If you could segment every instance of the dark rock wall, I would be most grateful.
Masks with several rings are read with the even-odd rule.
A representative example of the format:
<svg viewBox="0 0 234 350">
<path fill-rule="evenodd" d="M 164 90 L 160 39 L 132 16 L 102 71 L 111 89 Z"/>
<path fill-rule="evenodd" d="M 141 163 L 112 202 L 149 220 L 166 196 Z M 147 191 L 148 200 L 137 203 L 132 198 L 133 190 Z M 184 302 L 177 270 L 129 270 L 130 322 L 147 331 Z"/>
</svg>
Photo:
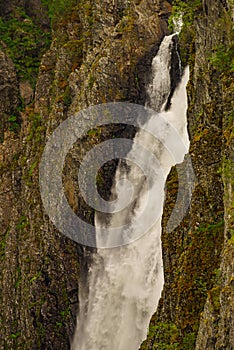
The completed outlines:
<svg viewBox="0 0 234 350">
<path fill-rule="evenodd" d="M 128 101 L 145 103 L 145 85 L 150 73 L 151 59 L 156 52 L 163 37 L 168 32 L 167 21 L 171 8 L 169 2 L 152 0 L 81 1 L 67 1 L 65 8 L 63 0 L 56 2 L 56 9 L 52 6 L 54 1 L 47 1 L 32 0 L 0 2 L 0 9 L 3 29 L 0 78 L 2 90 L 0 94 L 1 122 L 1 132 L 0 157 L 1 162 L 0 205 L 1 220 L 0 241 L 0 309 L 1 349 L 69 349 L 69 344 L 73 334 L 78 310 L 78 280 L 87 267 L 81 257 L 90 253 L 60 234 L 48 219 L 41 202 L 38 181 L 38 167 L 46 139 L 59 124 L 70 115 L 90 105 L 111 101 Z M 68 200 L 73 209 L 89 222 L 93 221 L 93 211 L 76 195 L 75 182 L 78 163 L 88 149 L 110 134 L 107 129 L 100 133 L 94 133 L 76 144 L 72 152 L 68 155 L 64 170 L 64 186 Z M 23 40 L 28 44 L 18 51 L 14 45 L 18 26 L 23 30 Z M 48 34 L 48 17 L 52 20 L 51 41 L 50 49 L 46 50 L 45 32 Z M 38 39 L 36 50 L 32 52 L 31 33 Z M 37 77 L 37 59 L 43 55 Z M 120 135 L 129 131 L 123 130 L 111 130 Z M 40 28 L 39 34 L 35 28 L 36 22 Z M 9 37 L 8 32 L 9 27 L 13 36 Z M 110 182 L 110 174 L 105 175 Z M 32 71 L 32 79 L 28 72 Z M 35 56 L 35 62 L 30 59 Z"/>
<path fill-rule="evenodd" d="M 19 85 L 17 80 L 16 73 L 12 60 L 1 50 L 0 53 L 0 64 L 1 68 L 0 75 L 0 84 L 1 88 L 0 101 L 0 111 L 1 115 L 0 134 L 0 138 L 3 142 L 4 125 L 9 115 L 14 113 L 19 103 Z"/>
<path fill-rule="evenodd" d="M 150 325 L 148 339 L 142 344 L 142 349 L 195 349 L 233 349 L 234 344 L 233 333 L 234 326 L 233 313 L 233 200 L 233 125 L 233 101 L 230 97 L 233 91 L 233 62 L 231 67 L 231 62 L 233 58 L 233 51 L 231 43 L 233 33 L 231 16 L 232 10 L 226 2 L 205 0 L 198 4 L 192 22 L 188 25 L 185 21 L 185 27 L 180 37 L 181 56 L 190 64 L 190 81 L 188 87 L 189 106 L 188 113 L 188 128 L 191 140 L 190 153 L 196 177 L 196 183 L 193 193 L 191 205 L 186 216 L 177 229 L 169 234 L 164 228 L 162 237 L 165 274 L 165 285 L 158 311 L 153 317 Z M 165 206 L 163 225 L 165 227 L 175 201 L 177 186 L 177 176 L 174 169 L 169 176 L 167 186 L 168 194 Z M 192 7 L 194 3 L 186 2 Z"/>
</svg>

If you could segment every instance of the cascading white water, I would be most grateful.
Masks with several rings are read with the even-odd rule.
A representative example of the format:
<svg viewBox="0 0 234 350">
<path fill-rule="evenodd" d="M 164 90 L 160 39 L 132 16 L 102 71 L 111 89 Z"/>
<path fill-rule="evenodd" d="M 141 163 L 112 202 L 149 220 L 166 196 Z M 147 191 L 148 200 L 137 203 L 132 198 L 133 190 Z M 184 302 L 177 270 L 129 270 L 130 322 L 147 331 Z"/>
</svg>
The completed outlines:
<svg viewBox="0 0 234 350">
<path fill-rule="evenodd" d="M 155 224 L 146 234 L 136 241 L 128 245 L 110 249 L 98 249 L 94 257 L 88 278 L 88 296 L 81 292 L 79 296 L 80 306 L 77 328 L 72 346 L 72 350 L 137 350 L 147 334 L 147 329 L 151 316 L 156 310 L 163 286 L 164 281 L 161 242 L 161 224 L 159 219 Z M 162 146 L 162 142 L 152 142 L 152 137 L 147 133 L 141 130 L 136 135 L 134 141 L 142 144 L 152 152 L 159 159 L 161 170 L 163 174 L 163 181 L 155 181 L 148 190 L 145 185 L 144 176 L 140 170 L 133 163 L 128 164 L 128 169 L 120 163 L 115 176 L 116 183 L 125 176 L 134 185 L 138 194 L 137 201 L 123 214 L 114 214 L 110 222 L 105 223 L 97 214 L 95 219 L 97 240 L 101 244 L 103 227 L 108 225 L 122 227 L 128 219 L 128 215 L 132 217 L 132 228 L 134 232 L 134 218 L 143 208 L 147 199 L 147 190 L 152 192 L 155 197 L 155 202 L 145 216 L 143 220 L 147 220 L 156 215 L 161 218 L 164 199 L 164 183 L 172 165 L 183 160 L 185 154 L 179 154 L 177 159 L 172 159 L 171 155 Z M 153 82 L 148 89 L 150 100 L 150 107 L 153 108 L 175 128 L 188 149 L 189 144 L 186 119 L 187 103 L 186 87 L 189 76 L 189 72 L 187 68 L 182 79 L 173 96 L 170 110 L 166 112 L 163 109 L 170 93 L 170 72 L 171 54 L 173 35 L 164 38 L 157 55 L 153 61 Z M 158 134 L 158 114 L 157 113 L 147 122 L 152 134 Z M 166 142 L 168 129 L 164 128 L 161 132 Z M 134 152 L 134 143 L 132 148 L 130 152 Z M 118 190 L 121 194 L 121 185 Z"/>
<path fill-rule="evenodd" d="M 170 93 L 171 83 L 170 75 L 171 59 L 171 55 L 173 44 L 172 39 L 177 34 L 173 34 L 165 37 L 160 46 L 159 52 L 154 58 L 152 64 L 152 71 L 153 79 L 151 84 L 149 84 L 148 90 L 148 94 L 150 99 L 148 105 L 152 108 L 157 112 L 161 111 L 166 103 Z"/>
</svg>

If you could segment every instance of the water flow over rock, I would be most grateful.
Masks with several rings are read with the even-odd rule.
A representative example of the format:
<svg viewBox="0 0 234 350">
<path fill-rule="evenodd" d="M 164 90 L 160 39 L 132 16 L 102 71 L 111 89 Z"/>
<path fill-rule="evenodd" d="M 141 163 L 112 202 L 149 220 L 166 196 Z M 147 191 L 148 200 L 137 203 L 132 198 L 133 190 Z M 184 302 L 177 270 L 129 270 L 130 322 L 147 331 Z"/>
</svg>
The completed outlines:
<svg viewBox="0 0 234 350">
<path fill-rule="evenodd" d="M 132 183 L 138 195 L 136 200 L 123 212 L 113 214 L 111 220 L 106 221 L 96 213 L 96 228 L 97 240 L 100 244 L 102 240 L 102 228 L 108 226 L 119 227 L 120 231 L 126 222 L 132 221 L 131 227 L 134 234 L 134 219 L 143 209 L 148 199 L 148 191 L 152 191 L 155 201 L 144 216 L 144 220 L 150 220 L 152 216 L 160 218 L 147 233 L 139 239 L 128 245 L 110 249 L 98 249 L 89 272 L 88 281 L 89 295 L 80 294 L 80 312 L 78 316 L 78 324 L 72 347 L 73 350 L 137 350 L 147 334 L 147 329 L 151 316 L 156 310 L 163 286 L 164 281 L 161 242 L 161 216 L 163 211 L 164 193 L 164 184 L 172 165 L 182 161 L 189 145 L 187 133 L 186 113 L 187 107 L 186 85 L 189 77 L 189 72 L 187 68 L 181 81 L 175 92 L 171 101 L 171 107 L 169 111 L 162 111 L 170 94 L 171 83 L 170 78 L 171 54 L 174 34 L 164 38 L 158 53 L 153 62 L 153 70 L 152 83 L 148 89 L 150 102 L 149 106 L 161 114 L 155 113 L 147 123 L 153 135 L 161 135 L 161 141 L 154 141 L 152 135 L 141 130 L 136 134 L 134 142 L 143 144 L 147 149 L 157 157 L 161 168 L 159 172 L 158 179 L 147 188 L 144 175 L 141 169 L 131 163 L 128 164 L 121 162 L 117 170 L 115 178 L 116 183 L 124 177 Z M 167 142 L 169 128 L 165 125 L 172 126 L 177 131 L 185 146 L 185 152 L 174 159 L 164 146 Z M 162 127 L 158 123 L 159 117 L 163 118 L 169 122 Z M 130 152 L 134 152 L 134 143 L 132 148 Z M 149 168 L 155 165 L 148 164 Z M 112 192 L 115 193 L 115 185 Z M 121 186 L 117 190 L 121 192 Z"/>
</svg>

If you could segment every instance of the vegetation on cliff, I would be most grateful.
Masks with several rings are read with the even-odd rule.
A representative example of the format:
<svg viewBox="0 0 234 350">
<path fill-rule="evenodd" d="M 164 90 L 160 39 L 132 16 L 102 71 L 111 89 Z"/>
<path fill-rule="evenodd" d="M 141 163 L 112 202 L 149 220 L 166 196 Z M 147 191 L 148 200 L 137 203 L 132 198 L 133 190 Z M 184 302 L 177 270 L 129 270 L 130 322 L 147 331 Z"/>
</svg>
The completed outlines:
<svg viewBox="0 0 234 350">
<path fill-rule="evenodd" d="M 0 324 L 1 330 L 0 349 L 68 349 L 76 323 L 78 280 L 87 267 L 82 256 L 89 261 L 89 252 L 61 236 L 49 221 L 41 204 L 38 182 L 38 167 L 46 137 L 69 115 L 92 104 L 114 101 L 129 101 L 144 104 L 146 98 L 145 87 L 149 79 L 151 62 L 164 35 L 168 33 L 168 19 L 171 12 L 170 1 L 150 1 L 66 0 L 11 0 L 0 4 L 0 57 L 2 69 L 0 76 L 1 89 L 0 96 L 0 154 L 1 168 L 0 199 L 2 220 L 0 224 Z M 178 229 L 169 234 L 164 230 L 162 238 L 163 243 L 165 274 L 165 287 L 158 311 L 152 318 L 147 339 L 141 349 L 164 349 L 195 350 L 231 348 L 231 328 L 233 324 L 233 268 L 234 255 L 233 229 L 233 110 L 232 106 L 233 76 L 233 33 L 230 7 L 226 1 L 183 1 L 175 0 L 173 4 L 173 17 L 183 12 L 184 26 L 180 36 L 180 49 L 183 66 L 189 63 L 191 75 L 188 91 L 189 103 L 188 118 L 191 141 L 191 155 L 197 180 L 190 209 Z M 96 143 L 109 137 L 107 129 L 90 131 L 85 139 L 76 145 L 75 151 L 68 155 L 64 171 L 64 186 L 68 200 L 74 210 L 90 223 L 93 219 L 93 214 L 75 190 L 78 164 L 84 153 Z M 174 205 L 177 191 L 177 176 L 174 168 L 168 179 L 168 193 L 162 227 L 166 227 L 167 220 Z M 111 184 L 112 166 L 99 172 L 98 183 L 104 197 L 103 183 Z M 130 133 L 123 125 L 121 130 L 113 130 L 116 136 Z"/>
<path fill-rule="evenodd" d="M 142 349 L 217 349 L 223 348 L 232 349 L 233 340 L 230 331 L 234 323 L 226 304 L 227 294 L 233 298 L 233 291 L 229 281 L 233 278 L 233 267 L 225 271 L 227 261 L 231 262 L 233 255 L 233 247 L 231 242 L 233 229 L 233 223 L 230 218 L 233 217 L 233 182 L 230 175 L 233 171 L 233 132 L 233 115 L 230 94 L 232 90 L 233 68 L 233 25 L 231 17 L 231 10 L 226 3 L 206 1 L 179 1 L 175 0 L 172 13 L 175 18 L 183 13 L 184 26 L 180 35 L 180 48 L 183 66 L 189 63 L 191 76 L 188 88 L 189 105 L 188 114 L 188 126 L 191 139 L 190 151 L 196 176 L 196 186 L 193 194 L 191 206 L 185 219 L 175 231 L 169 234 L 164 230 L 162 239 L 163 243 L 165 272 L 165 286 L 158 312 L 152 317 L 147 340 L 142 344 Z M 169 189 L 164 212 L 164 228 L 169 216 L 170 208 L 175 202 L 175 196 Z M 169 177 L 168 182 L 172 188 L 176 189 L 177 179 L 173 171 Z M 228 317 L 231 326 L 223 326 Z M 173 17 L 169 21 L 173 25 Z M 184 339 L 190 339 L 185 344 Z M 230 279 L 226 278 L 227 273 Z"/>
<path fill-rule="evenodd" d="M 151 60 L 167 30 L 166 19 L 169 7 L 136 1 L 115 3 L 108 1 L 53 1 L 25 0 L 19 1 L 13 0 L 0 4 L 1 24 L 1 47 L 0 56 L 3 69 L 0 73 L 0 80 L 3 87 L 0 96 L 1 130 L 0 156 L 1 164 L 0 201 L 2 220 L 0 224 L 0 270 L 0 306 L 2 311 L 0 316 L 1 330 L 0 349 L 69 349 L 76 322 L 78 307 L 78 278 L 84 278 L 90 253 L 64 237 L 53 227 L 45 213 L 41 202 L 38 181 L 38 167 L 46 138 L 67 116 L 89 105 L 109 101 L 144 99 L 144 86 L 146 74 L 150 70 Z M 102 133 L 90 131 L 85 139 L 77 143 L 75 151 L 68 155 L 64 169 L 64 187 L 69 202 L 73 209 L 89 222 L 93 220 L 92 212 L 76 191 L 77 165 L 86 151 L 102 138 L 108 137 L 108 131 L 103 128 Z M 107 170 L 100 175 L 99 186 L 104 181 L 110 182 L 111 172 Z M 123 125 L 121 130 L 116 130 L 116 134 L 123 135 L 126 131 Z"/>
</svg>

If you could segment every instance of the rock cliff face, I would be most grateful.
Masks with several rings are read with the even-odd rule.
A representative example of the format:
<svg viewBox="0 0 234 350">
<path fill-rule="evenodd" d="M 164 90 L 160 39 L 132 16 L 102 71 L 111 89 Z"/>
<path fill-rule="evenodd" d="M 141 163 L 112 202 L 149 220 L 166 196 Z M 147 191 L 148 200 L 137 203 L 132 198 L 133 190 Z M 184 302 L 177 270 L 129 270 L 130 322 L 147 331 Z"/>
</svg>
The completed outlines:
<svg viewBox="0 0 234 350">
<path fill-rule="evenodd" d="M 144 104 L 146 99 L 145 86 L 149 79 L 152 58 L 156 53 L 163 36 L 169 33 L 168 21 L 171 11 L 171 1 L 151 0 L 81 0 L 57 1 L 41 0 L 0 2 L 1 23 L 2 28 L 0 58 L 0 111 L 1 115 L 0 134 L 1 181 L 0 186 L 0 267 L 1 349 L 68 349 L 74 330 L 78 308 L 78 279 L 84 277 L 89 252 L 61 235 L 50 222 L 41 203 L 38 181 L 38 166 L 46 140 L 53 130 L 65 119 L 80 110 L 94 104 L 116 101 L 125 101 Z M 231 2 L 206 0 L 201 1 L 174 1 L 174 13 L 183 7 L 185 26 L 180 38 L 180 47 L 183 64 L 190 63 L 191 77 L 188 88 L 189 102 L 188 120 L 191 139 L 190 153 L 196 176 L 196 184 L 190 209 L 180 226 L 170 234 L 163 232 L 163 248 L 165 271 L 165 286 L 158 312 L 153 316 L 147 340 L 142 344 L 142 349 L 226 349 L 232 349 L 234 343 L 233 334 L 234 267 L 233 214 L 233 152 L 232 71 L 230 67 L 232 57 L 231 38 L 232 33 Z M 67 198 L 74 211 L 88 222 L 93 222 L 93 212 L 86 204 L 76 188 L 77 167 L 85 152 L 98 142 L 112 135 L 134 134 L 134 129 L 118 128 L 95 130 L 77 143 L 66 159 L 63 182 Z M 163 223 L 164 228 L 174 204 L 177 190 L 177 176 L 174 169 L 167 180 L 168 195 L 165 207 Z M 100 183 L 100 192 L 107 197 L 115 164 L 110 163 L 103 171 Z M 104 180 L 107 185 L 105 190 L 102 185 Z"/>
<path fill-rule="evenodd" d="M 222 175 L 223 189 L 224 217 L 224 235 L 223 248 L 221 254 L 221 261 L 214 285 L 212 289 L 208 291 L 208 296 L 201 319 L 196 344 L 196 349 L 233 349 L 234 343 L 234 319 L 233 315 L 234 307 L 234 267 L 233 220 L 234 216 L 233 187 L 233 178 L 234 170 L 233 163 L 234 159 L 233 116 L 233 45 L 233 29 L 231 19 L 231 14 L 233 14 L 233 4 L 224 4 L 229 11 L 227 14 L 221 7 L 212 8 L 208 1 L 207 6 L 211 8 L 208 14 L 212 19 L 210 19 L 210 30 L 214 31 L 213 38 L 214 42 L 211 48 L 226 46 L 227 55 L 220 56 L 220 61 L 214 61 L 215 69 L 218 74 L 219 86 L 219 100 L 214 98 L 212 99 L 221 105 L 219 114 L 222 118 L 222 122 L 221 126 L 222 132 L 221 165 L 219 171 Z M 201 45 L 205 46 L 205 37 L 203 37 L 203 42 Z M 216 32 L 212 28 L 218 28 Z"/>
<path fill-rule="evenodd" d="M 1 141 L 0 148 L 1 170 L 1 246 L 0 256 L 1 284 L 0 303 L 1 311 L 1 330 L 0 349 L 68 349 L 74 330 L 78 308 L 78 281 L 85 266 L 84 259 L 79 263 L 83 255 L 89 255 L 83 249 L 61 235 L 50 222 L 41 203 L 38 181 L 38 167 L 46 139 L 51 132 L 68 116 L 90 105 L 111 101 L 145 101 L 145 91 L 144 86 L 150 73 L 151 59 L 156 52 L 163 37 L 168 31 L 166 23 L 172 6 L 167 2 L 154 0 L 146 1 L 129 0 L 103 1 L 46 1 L 34 0 L 17 2 L 13 0 L 0 5 L 2 33 L 1 40 L 1 98 Z M 90 223 L 93 219 L 93 212 L 76 192 L 75 185 L 77 165 L 85 152 L 95 143 L 108 136 L 107 130 L 93 132 L 75 146 L 74 150 L 68 155 L 64 170 L 64 186 L 69 203 L 79 215 Z M 124 127 L 120 130 L 111 130 L 116 134 L 130 133 Z M 109 183 L 112 169 L 108 171 L 103 176 Z M 52 33 L 48 28 L 49 16 L 52 23 Z M 38 59 L 41 61 L 38 74 Z"/>
<path fill-rule="evenodd" d="M 14 112 L 19 103 L 18 98 L 18 84 L 14 67 L 13 63 L 9 57 L 1 50 L 0 53 L 0 63 L 1 67 L 0 78 L 1 89 L 0 100 L 0 108 L 1 118 L 0 135 L 1 141 L 3 141 L 4 125 L 4 121 L 6 121 L 8 115 Z"/>
<path fill-rule="evenodd" d="M 234 323 L 233 314 L 233 200 L 233 104 L 231 96 L 233 89 L 233 50 L 231 42 L 233 33 L 231 16 L 232 12 L 231 4 L 221 1 L 212 1 L 206 0 L 199 3 L 187 2 L 188 6 L 187 11 L 185 5 L 185 27 L 180 37 L 181 53 L 184 63 L 188 62 L 190 66 L 191 76 L 188 88 L 189 105 L 188 114 L 188 127 L 191 140 L 190 153 L 196 177 L 196 184 L 193 194 L 191 205 L 186 217 L 176 230 L 169 234 L 164 230 L 162 239 L 163 243 L 165 274 L 165 287 L 158 311 L 153 317 L 150 325 L 148 339 L 142 344 L 142 349 L 212 349 L 233 349 L 234 342 L 233 335 Z M 170 207 L 174 204 L 177 185 L 177 176 L 173 170 L 168 178 L 168 195 L 165 206 L 163 223 L 164 228 L 171 212 Z M 177 12 L 181 4 L 177 3 Z M 193 15 L 189 12 L 193 9 Z"/>
</svg>

